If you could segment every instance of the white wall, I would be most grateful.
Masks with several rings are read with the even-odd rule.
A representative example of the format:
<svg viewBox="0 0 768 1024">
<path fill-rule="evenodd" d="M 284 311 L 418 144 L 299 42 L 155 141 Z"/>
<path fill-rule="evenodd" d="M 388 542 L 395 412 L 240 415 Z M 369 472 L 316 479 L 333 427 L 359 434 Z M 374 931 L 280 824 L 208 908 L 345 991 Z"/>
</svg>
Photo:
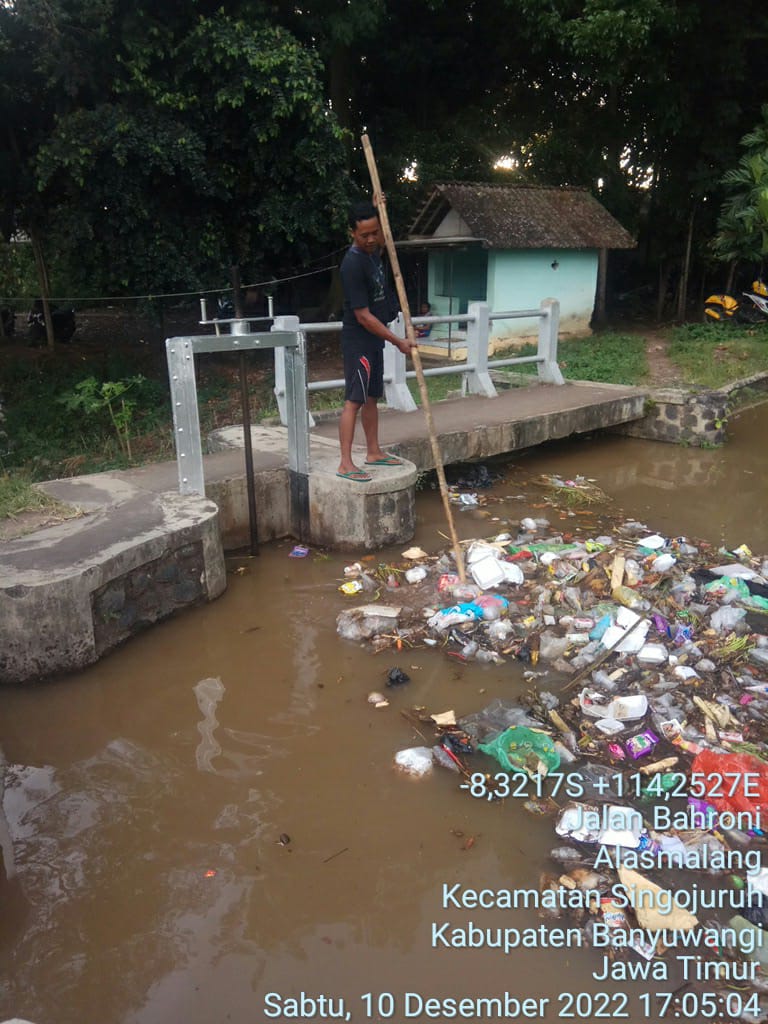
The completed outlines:
<svg viewBox="0 0 768 1024">
<path fill-rule="evenodd" d="M 487 300 L 493 311 L 532 309 L 538 307 L 542 299 L 551 297 L 560 302 L 560 335 L 588 333 L 594 307 L 597 281 L 598 250 L 497 250 L 489 252 Z M 495 320 L 492 324 L 492 339 L 497 340 L 537 336 L 538 319 Z M 551 264 L 556 261 L 558 265 L 555 270 Z"/>
</svg>

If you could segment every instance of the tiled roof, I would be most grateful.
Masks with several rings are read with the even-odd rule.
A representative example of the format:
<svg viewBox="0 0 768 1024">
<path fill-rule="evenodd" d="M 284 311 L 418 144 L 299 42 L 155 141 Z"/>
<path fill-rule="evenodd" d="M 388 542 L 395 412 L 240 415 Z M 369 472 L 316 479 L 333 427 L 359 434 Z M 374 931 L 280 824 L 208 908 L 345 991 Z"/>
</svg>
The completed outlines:
<svg viewBox="0 0 768 1024">
<path fill-rule="evenodd" d="M 409 231 L 409 238 L 430 237 L 452 207 L 474 235 L 492 249 L 507 248 L 523 249 L 556 248 L 580 249 L 589 248 L 627 249 L 636 247 L 636 241 L 589 192 L 583 189 L 477 183 L 448 183 L 436 184 Z"/>
</svg>

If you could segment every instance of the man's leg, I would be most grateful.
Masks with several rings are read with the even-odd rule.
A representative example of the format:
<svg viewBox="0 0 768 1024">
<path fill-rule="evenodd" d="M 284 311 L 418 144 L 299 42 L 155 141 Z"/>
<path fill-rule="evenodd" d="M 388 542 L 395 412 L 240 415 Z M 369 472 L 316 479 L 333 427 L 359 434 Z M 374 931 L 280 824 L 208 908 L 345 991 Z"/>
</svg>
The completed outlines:
<svg viewBox="0 0 768 1024">
<path fill-rule="evenodd" d="M 369 392 L 361 413 L 361 420 L 366 439 L 367 449 L 366 462 L 371 463 L 378 462 L 388 457 L 382 450 L 379 441 L 379 430 L 378 403 L 379 399 L 383 394 L 383 348 L 370 353 L 370 383 Z"/>
<path fill-rule="evenodd" d="M 361 420 L 367 444 L 367 461 L 373 462 L 386 457 L 386 453 L 381 450 L 379 442 L 378 431 L 378 398 L 368 398 L 361 411 Z"/>
<path fill-rule="evenodd" d="M 355 465 L 352 459 L 352 446 L 358 412 L 362 406 L 358 403 L 347 400 L 344 404 L 339 421 L 339 437 L 341 454 L 338 472 L 343 473 L 363 472 Z"/>
</svg>

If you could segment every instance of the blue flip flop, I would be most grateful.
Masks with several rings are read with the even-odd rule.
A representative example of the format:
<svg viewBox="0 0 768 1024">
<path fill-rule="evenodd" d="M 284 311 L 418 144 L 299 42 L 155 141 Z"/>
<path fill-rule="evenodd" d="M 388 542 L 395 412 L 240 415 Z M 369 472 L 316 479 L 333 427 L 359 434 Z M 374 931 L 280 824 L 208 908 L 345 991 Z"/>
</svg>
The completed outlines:
<svg viewBox="0 0 768 1024">
<path fill-rule="evenodd" d="M 336 475 L 341 478 L 356 482 L 369 482 L 373 479 L 370 475 L 360 470 L 353 470 L 355 471 L 343 472 L 337 471 Z"/>
<path fill-rule="evenodd" d="M 403 460 L 393 455 L 386 455 L 384 458 L 376 460 L 366 460 L 364 465 L 381 466 L 400 466 L 404 465 Z"/>
</svg>

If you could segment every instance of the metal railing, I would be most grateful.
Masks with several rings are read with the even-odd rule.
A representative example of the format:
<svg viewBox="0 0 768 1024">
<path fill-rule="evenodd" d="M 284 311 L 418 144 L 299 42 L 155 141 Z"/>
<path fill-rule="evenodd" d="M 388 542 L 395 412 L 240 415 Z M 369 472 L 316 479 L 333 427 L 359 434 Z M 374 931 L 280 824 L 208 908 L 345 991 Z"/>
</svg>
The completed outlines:
<svg viewBox="0 0 768 1024">
<path fill-rule="evenodd" d="M 413 317 L 412 321 L 415 327 L 442 324 L 460 324 L 466 326 L 466 358 L 444 366 L 424 368 L 424 377 L 461 374 L 462 378 L 462 394 L 477 394 L 491 398 L 498 394 L 489 374 L 489 369 L 535 363 L 540 381 L 563 385 L 563 378 L 557 362 L 557 349 L 559 326 L 559 301 L 547 297 L 534 309 L 493 312 L 487 303 L 471 303 L 467 313 L 448 316 Z M 494 320 L 538 318 L 538 347 L 535 355 L 489 359 L 490 325 Z M 413 411 L 418 408 L 406 381 L 416 378 L 416 371 L 407 369 L 407 357 L 392 345 L 384 345 L 384 396 L 387 407 L 404 411 Z M 301 323 L 296 316 L 275 317 L 272 330 L 298 332 L 305 338 L 307 334 L 338 333 L 343 325 L 339 322 Z M 275 347 L 275 394 L 282 424 L 287 424 L 285 351 Z M 345 386 L 344 378 L 308 382 L 308 393 L 337 389 Z M 405 337 L 404 323 L 401 314 L 391 326 L 394 333 Z M 301 347 L 306 354 L 306 343 Z"/>
</svg>

